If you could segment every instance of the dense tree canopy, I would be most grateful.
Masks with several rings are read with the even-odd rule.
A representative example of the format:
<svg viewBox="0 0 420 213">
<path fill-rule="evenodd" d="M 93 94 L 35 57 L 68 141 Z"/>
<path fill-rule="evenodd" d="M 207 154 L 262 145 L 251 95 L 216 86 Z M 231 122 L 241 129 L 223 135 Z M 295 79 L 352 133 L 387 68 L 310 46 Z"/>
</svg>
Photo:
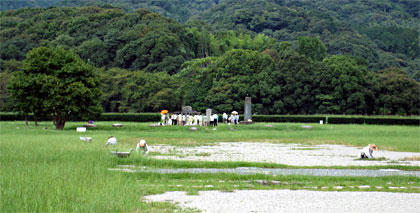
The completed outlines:
<svg viewBox="0 0 420 213">
<path fill-rule="evenodd" d="M 73 71 L 101 67 L 102 95 L 102 108 L 108 112 L 139 112 L 158 111 L 164 107 L 174 112 L 184 105 L 191 105 L 196 110 L 202 111 L 209 107 L 221 112 L 233 110 L 242 111 L 244 97 L 248 95 L 253 98 L 253 112 L 263 114 L 283 113 L 288 114 L 336 113 L 341 114 L 420 114 L 418 95 L 420 72 L 418 15 L 409 2 L 389 0 L 321 1 L 234 0 L 214 1 L 188 0 L 167 1 L 107 1 L 110 5 L 69 8 L 25 9 L 1 12 L 0 32 L 1 102 L 3 110 L 11 110 L 10 92 L 20 102 L 16 105 L 22 112 L 40 115 L 51 113 L 43 99 L 31 93 L 42 86 L 38 83 L 49 85 L 56 80 L 53 75 L 37 81 L 33 79 L 21 84 L 28 90 L 20 93 L 15 91 L 16 79 L 24 79 L 29 68 L 29 58 L 22 64 L 26 54 L 33 49 L 40 56 L 46 55 L 37 47 L 45 47 L 60 53 L 70 50 L 81 57 L 76 60 L 76 55 L 71 54 Z M 144 5 L 162 14 L 188 22 L 183 24 L 144 9 L 133 10 L 129 13 L 113 6 L 119 6 L 126 10 L 128 5 Z M 79 5 L 82 1 L 58 1 L 60 7 L 66 3 Z M 8 91 L 7 84 L 13 85 Z M 84 1 L 87 5 L 94 1 Z M 191 8 L 185 7 L 192 2 Z"/>
<path fill-rule="evenodd" d="M 162 72 L 158 73 L 150 73 L 142 71 L 131 71 L 117 68 L 113 68 L 102 72 L 102 90 L 104 94 L 103 97 L 102 104 L 105 110 L 109 112 L 148 112 L 159 111 L 164 108 L 172 111 L 177 110 L 181 107 L 181 103 L 179 94 L 175 93 L 180 83 L 166 73 Z"/>
<path fill-rule="evenodd" d="M 263 33 L 280 41 L 289 41 L 296 44 L 299 37 L 308 36 L 314 37 L 319 36 L 327 48 L 328 54 L 345 54 L 368 59 L 368 68 L 378 70 L 393 66 L 402 68 L 413 76 L 420 68 L 414 61 L 419 58 L 419 24 L 418 11 L 414 13 L 414 8 L 419 9 L 420 0 L 406 1 L 382 0 L 363 0 L 345 1 L 321 0 L 317 1 L 307 0 L 296 1 L 292 0 L 279 1 L 275 0 L 232 0 L 221 2 L 193 19 L 200 19 L 209 24 L 217 30 L 233 29 L 242 32 Z"/>
</svg>

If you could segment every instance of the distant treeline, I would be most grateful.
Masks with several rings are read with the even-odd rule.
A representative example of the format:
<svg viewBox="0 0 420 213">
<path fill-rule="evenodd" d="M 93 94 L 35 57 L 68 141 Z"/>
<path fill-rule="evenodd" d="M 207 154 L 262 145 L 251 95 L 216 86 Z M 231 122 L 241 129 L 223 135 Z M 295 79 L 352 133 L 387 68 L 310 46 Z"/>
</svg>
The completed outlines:
<svg viewBox="0 0 420 213">
<path fill-rule="evenodd" d="M 253 23 L 258 25 L 255 15 L 227 10 L 226 19 L 215 19 L 212 27 L 203 22 L 193 21 L 183 24 L 143 9 L 130 13 L 111 7 L 80 7 L 75 8 L 22 9 L 0 12 L 0 68 L 1 72 L 0 81 L 1 90 L 0 99 L 2 110 L 9 111 L 13 109 L 13 102 L 6 88 L 13 72 L 20 69 L 28 51 L 39 46 L 61 47 L 72 50 L 86 62 L 100 68 L 102 87 L 102 106 L 106 112 L 143 112 L 158 111 L 162 109 L 179 110 L 182 105 L 190 105 L 197 110 L 212 108 L 219 112 L 236 110 L 243 111 L 244 96 L 252 96 L 254 112 L 261 114 L 311 114 L 320 113 L 343 114 L 394 114 L 407 115 L 420 114 L 420 85 L 407 72 L 411 62 L 418 60 L 418 31 L 408 28 L 388 28 L 384 25 L 365 28 L 366 36 L 357 35 L 346 25 L 331 29 L 321 24 L 322 34 L 313 33 L 314 17 L 324 17 L 321 12 L 316 16 L 307 13 L 307 22 L 302 29 L 310 29 L 304 33 L 295 33 L 289 21 L 278 29 L 290 32 L 289 39 L 272 35 L 266 29 L 268 22 L 277 24 L 291 17 L 300 17 L 305 14 L 296 7 L 296 15 L 276 18 L 270 15 L 289 13 L 276 11 L 264 13 L 260 22 L 262 29 L 243 24 Z M 374 36 L 381 31 L 390 32 L 377 41 L 384 43 L 379 52 L 376 44 L 352 40 L 357 37 L 369 42 L 368 35 Z M 248 15 L 233 25 L 232 30 L 226 29 L 231 20 L 230 15 Z M 266 1 L 272 3 L 260 5 L 257 9 L 267 10 L 277 1 Z M 325 37 L 326 30 L 335 35 L 347 35 L 343 37 Z M 397 59 L 384 50 L 393 51 L 401 56 Z M 214 14 L 204 13 L 204 20 L 210 19 Z M 390 56 L 388 61 L 383 59 L 381 53 Z M 401 37 L 401 42 L 395 41 L 393 35 Z M 216 7 L 215 11 L 230 7 Z M 250 6 L 259 1 L 249 1 Z M 375 66 L 379 60 L 382 64 Z M 211 29 L 220 26 L 219 30 Z"/>
</svg>

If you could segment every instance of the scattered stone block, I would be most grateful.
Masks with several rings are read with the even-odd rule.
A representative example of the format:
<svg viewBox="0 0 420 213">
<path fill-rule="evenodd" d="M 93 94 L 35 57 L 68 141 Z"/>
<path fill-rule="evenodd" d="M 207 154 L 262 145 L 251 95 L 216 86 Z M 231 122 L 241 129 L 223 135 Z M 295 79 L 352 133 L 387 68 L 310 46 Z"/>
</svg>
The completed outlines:
<svg viewBox="0 0 420 213">
<path fill-rule="evenodd" d="M 96 125 L 94 124 L 85 124 L 84 127 L 91 128 L 96 127 Z"/>
<path fill-rule="evenodd" d="M 86 127 L 77 127 L 76 131 L 79 132 L 86 132 Z"/>
<path fill-rule="evenodd" d="M 274 185 L 279 185 L 282 183 L 279 181 L 273 180 L 270 182 Z"/>
<path fill-rule="evenodd" d="M 134 149 L 132 149 L 128 152 L 123 152 L 113 151 L 111 152 L 112 154 L 117 156 L 121 158 L 125 158 L 129 157 L 131 153 Z"/>
<path fill-rule="evenodd" d="M 309 129 L 314 128 L 312 126 L 308 125 L 303 125 L 302 128 L 306 128 Z"/>
<path fill-rule="evenodd" d="M 190 129 L 190 131 L 197 131 L 198 129 L 198 127 L 192 127 L 188 129 Z"/>
<path fill-rule="evenodd" d="M 92 140 L 92 138 L 90 137 L 80 137 L 80 140 L 88 142 L 91 142 Z"/>
<path fill-rule="evenodd" d="M 122 124 L 117 123 L 112 125 L 113 127 L 117 127 L 118 128 L 123 127 L 123 124 Z"/>
</svg>

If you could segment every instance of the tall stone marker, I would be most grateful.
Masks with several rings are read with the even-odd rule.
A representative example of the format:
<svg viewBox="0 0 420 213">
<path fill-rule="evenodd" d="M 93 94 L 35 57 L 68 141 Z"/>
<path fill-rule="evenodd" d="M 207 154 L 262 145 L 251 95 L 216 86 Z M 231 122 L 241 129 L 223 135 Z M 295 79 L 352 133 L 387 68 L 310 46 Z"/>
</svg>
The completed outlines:
<svg viewBox="0 0 420 213">
<path fill-rule="evenodd" d="M 207 124 L 208 125 L 210 125 L 210 120 L 212 113 L 212 109 L 206 109 Z"/>
<path fill-rule="evenodd" d="M 252 121 L 251 105 L 252 101 L 251 103 L 251 97 L 245 97 L 244 112 L 244 121 L 247 122 Z"/>
</svg>

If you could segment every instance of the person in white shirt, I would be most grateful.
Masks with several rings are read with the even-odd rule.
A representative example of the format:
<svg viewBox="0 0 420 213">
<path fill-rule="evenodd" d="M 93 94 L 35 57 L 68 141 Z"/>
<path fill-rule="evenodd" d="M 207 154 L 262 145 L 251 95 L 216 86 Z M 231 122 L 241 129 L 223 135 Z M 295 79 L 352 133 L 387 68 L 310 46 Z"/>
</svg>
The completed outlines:
<svg viewBox="0 0 420 213">
<path fill-rule="evenodd" d="M 369 144 L 368 146 L 364 147 L 361 151 L 360 156 L 362 159 L 367 158 L 374 158 L 373 153 L 375 150 L 376 152 L 378 148 L 377 147 L 375 144 Z"/>
<path fill-rule="evenodd" d="M 228 115 L 224 112 L 222 116 L 223 120 L 224 121 L 222 122 L 226 124 L 228 119 Z"/>
<path fill-rule="evenodd" d="M 203 117 L 200 113 L 200 115 L 198 115 L 198 124 L 201 126 L 203 126 Z"/>
<path fill-rule="evenodd" d="M 218 115 L 217 114 L 213 114 L 213 119 L 212 117 L 213 121 L 213 126 L 216 127 L 218 123 Z"/>
<path fill-rule="evenodd" d="M 145 140 L 143 139 L 141 139 L 139 143 L 137 145 L 136 150 L 138 154 L 141 150 L 145 156 L 146 155 L 147 155 L 149 151 L 148 145 L 147 144 Z"/>
<path fill-rule="evenodd" d="M 177 114 L 173 114 L 172 117 L 172 121 L 173 119 L 172 124 L 173 125 L 177 125 L 178 121 Z"/>
<path fill-rule="evenodd" d="M 108 139 L 105 145 L 105 147 L 109 145 L 113 145 L 113 146 L 117 144 L 117 140 L 116 137 L 112 136 L 108 137 Z"/>
</svg>

